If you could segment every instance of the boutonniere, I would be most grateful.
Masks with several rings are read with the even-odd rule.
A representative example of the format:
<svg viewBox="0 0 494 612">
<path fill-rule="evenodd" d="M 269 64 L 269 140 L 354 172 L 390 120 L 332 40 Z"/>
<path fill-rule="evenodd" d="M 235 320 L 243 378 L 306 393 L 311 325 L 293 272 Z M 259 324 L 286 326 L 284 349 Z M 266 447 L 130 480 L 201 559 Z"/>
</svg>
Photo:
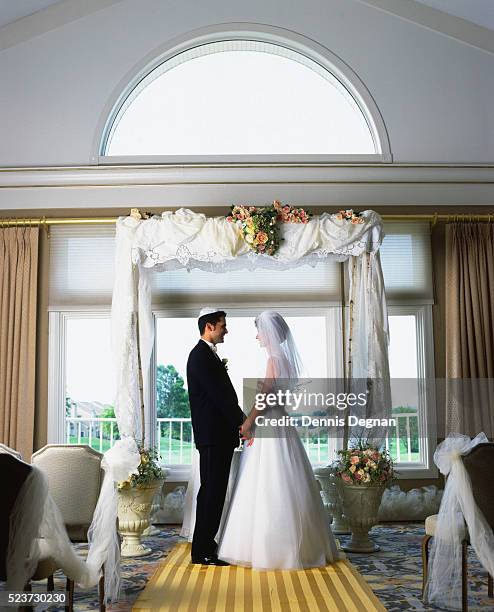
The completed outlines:
<svg viewBox="0 0 494 612">
<path fill-rule="evenodd" d="M 227 371 L 228 369 L 228 358 L 222 358 L 221 361 L 222 365 L 224 366 Z"/>
</svg>

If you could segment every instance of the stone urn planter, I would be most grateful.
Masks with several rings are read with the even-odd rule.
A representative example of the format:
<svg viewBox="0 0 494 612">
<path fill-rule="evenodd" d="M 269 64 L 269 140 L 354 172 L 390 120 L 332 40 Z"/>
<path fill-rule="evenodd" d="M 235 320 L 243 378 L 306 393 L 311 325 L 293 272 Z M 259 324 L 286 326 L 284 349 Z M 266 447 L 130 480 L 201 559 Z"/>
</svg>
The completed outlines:
<svg viewBox="0 0 494 612">
<path fill-rule="evenodd" d="M 349 552 L 371 553 L 380 550 L 379 546 L 372 541 L 369 536 L 369 530 L 378 523 L 378 513 L 384 489 L 384 485 L 367 485 L 363 484 L 355 485 L 342 483 L 343 507 L 344 516 L 350 528 L 352 536 L 350 541 L 343 549 Z"/>
<path fill-rule="evenodd" d="M 343 515 L 342 500 L 342 494 L 341 490 L 342 486 L 341 480 L 337 474 L 338 468 L 329 464 L 328 466 L 318 467 L 314 468 L 314 474 L 321 487 L 321 494 L 324 506 L 327 513 L 333 534 L 349 534 L 350 530 Z"/>
<path fill-rule="evenodd" d="M 141 536 L 150 524 L 150 516 L 152 509 L 153 501 L 157 493 L 163 487 L 164 479 L 157 479 L 145 485 L 129 486 L 118 490 L 118 526 L 119 532 L 122 536 L 121 553 L 121 557 L 134 557 L 148 555 L 152 550 L 144 546 L 141 542 Z"/>
</svg>

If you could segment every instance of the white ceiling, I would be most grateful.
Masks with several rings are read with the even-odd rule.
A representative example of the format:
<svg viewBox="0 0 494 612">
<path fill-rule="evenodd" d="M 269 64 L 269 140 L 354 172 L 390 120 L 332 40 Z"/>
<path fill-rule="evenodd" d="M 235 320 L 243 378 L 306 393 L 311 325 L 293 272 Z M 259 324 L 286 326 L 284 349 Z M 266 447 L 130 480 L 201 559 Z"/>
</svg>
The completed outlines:
<svg viewBox="0 0 494 612">
<path fill-rule="evenodd" d="M 416 0 L 416 1 L 436 9 L 467 20 L 487 28 L 494 30 L 494 0 Z"/>
<path fill-rule="evenodd" d="M 467 20 L 490 29 L 494 30 L 494 0 L 414 0 L 414 1 Z M 63 0 L 0 0 L 0 27 L 32 14 L 46 8 L 51 5 L 63 2 Z"/>
<path fill-rule="evenodd" d="M 0 0 L 0 27 L 4 26 L 21 18 L 30 15 L 51 5 L 59 2 L 62 0 Z"/>
</svg>

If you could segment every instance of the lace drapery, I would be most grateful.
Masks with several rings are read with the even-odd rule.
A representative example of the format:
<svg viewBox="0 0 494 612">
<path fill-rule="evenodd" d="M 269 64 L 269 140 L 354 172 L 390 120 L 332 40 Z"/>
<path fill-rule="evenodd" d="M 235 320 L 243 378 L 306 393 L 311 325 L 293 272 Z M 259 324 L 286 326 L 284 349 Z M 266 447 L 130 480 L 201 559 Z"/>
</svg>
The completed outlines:
<svg viewBox="0 0 494 612">
<path fill-rule="evenodd" d="M 150 362 L 154 338 L 154 330 L 151 303 L 150 274 L 179 268 L 200 269 L 218 273 L 236 269 L 251 269 L 261 268 L 283 270 L 328 259 L 354 262 L 358 269 L 350 286 L 353 317 L 358 323 L 353 329 L 352 344 L 358 363 L 352 376 L 379 378 L 382 382 L 373 389 L 373 402 L 389 407 L 388 325 L 382 270 L 378 251 L 384 237 L 382 219 L 371 209 L 360 214 L 365 222 L 353 224 L 328 213 L 313 217 L 307 224 L 280 224 L 280 247 L 275 255 L 257 254 L 250 250 L 237 226 L 222 217 L 210 218 L 186 209 L 180 209 L 175 212 L 168 211 L 146 220 L 123 216 L 116 224 L 116 246 L 115 279 L 112 304 L 112 343 L 117 373 L 117 395 L 115 401 L 115 411 L 121 434 L 139 439 L 141 432 L 139 418 L 141 401 L 138 380 L 138 337 L 144 390 L 149 380 Z"/>
</svg>

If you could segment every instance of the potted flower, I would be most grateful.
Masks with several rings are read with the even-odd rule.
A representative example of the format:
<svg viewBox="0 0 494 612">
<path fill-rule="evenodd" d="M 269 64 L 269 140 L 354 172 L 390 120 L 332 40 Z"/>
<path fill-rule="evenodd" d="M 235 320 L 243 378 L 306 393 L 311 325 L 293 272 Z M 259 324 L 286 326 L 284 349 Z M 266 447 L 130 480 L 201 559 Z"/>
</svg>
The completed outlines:
<svg viewBox="0 0 494 612">
<path fill-rule="evenodd" d="M 378 512 L 384 489 L 394 478 L 393 462 L 388 451 L 380 450 L 365 443 L 359 442 L 356 447 L 346 450 L 338 451 L 340 458 L 338 466 L 338 473 L 342 483 L 343 511 L 352 533 L 351 541 L 344 549 L 351 552 L 374 552 L 380 549 L 369 537 L 369 529 L 378 523 Z"/>
<path fill-rule="evenodd" d="M 148 554 L 152 550 L 143 546 L 140 540 L 143 532 L 150 524 L 149 520 L 152 507 L 153 499 L 162 486 L 165 478 L 165 474 L 159 463 L 159 455 L 154 449 L 139 448 L 140 462 L 136 470 L 131 474 L 127 480 L 118 483 L 118 519 L 119 531 L 123 538 L 121 549 L 122 557 L 139 556 Z"/>
</svg>

